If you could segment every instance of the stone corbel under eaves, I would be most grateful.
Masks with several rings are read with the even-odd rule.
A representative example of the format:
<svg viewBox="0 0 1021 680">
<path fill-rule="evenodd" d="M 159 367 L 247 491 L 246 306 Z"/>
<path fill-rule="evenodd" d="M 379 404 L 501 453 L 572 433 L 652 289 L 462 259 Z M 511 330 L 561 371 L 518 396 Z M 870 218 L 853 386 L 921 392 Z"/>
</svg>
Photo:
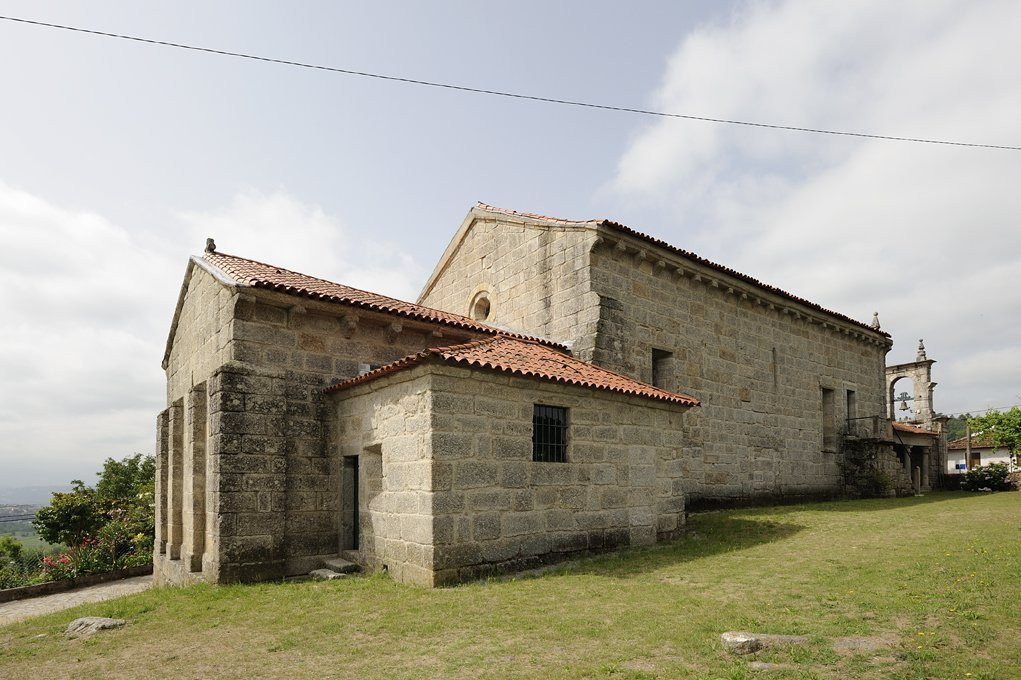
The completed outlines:
<svg viewBox="0 0 1021 680">
<path fill-rule="evenodd" d="M 871 345 L 893 345 L 889 338 L 872 337 L 869 333 L 855 329 L 846 322 L 801 307 L 795 303 L 789 303 L 766 291 L 747 287 L 717 272 L 710 272 L 687 260 L 670 261 L 671 253 L 665 253 L 666 257 L 657 261 L 655 271 L 680 278 L 688 277 L 694 282 L 718 289 L 745 301 L 811 324 L 818 324 L 823 328 Z M 594 241 L 592 249 L 609 248 L 640 261 L 648 258 L 647 248 L 628 243 L 628 238 L 600 232 Z"/>
</svg>

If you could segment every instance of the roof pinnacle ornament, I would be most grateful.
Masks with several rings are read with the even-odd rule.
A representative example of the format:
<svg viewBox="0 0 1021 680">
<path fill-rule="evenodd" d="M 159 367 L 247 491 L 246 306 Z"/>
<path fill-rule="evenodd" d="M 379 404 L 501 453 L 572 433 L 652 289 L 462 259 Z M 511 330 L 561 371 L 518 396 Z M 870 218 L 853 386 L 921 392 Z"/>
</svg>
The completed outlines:
<svg viewBox="0 0 1021 680">
<path fill-rule="evenodd" d="M 207 253 L 211 253 L 216 251 L 216 246 L 215 242 L 213 238 L 206 238 L 205 251 Z"/>
<path fill-rule="evenodd" d="M 919 342 L 918 349 L 916 357 L 916 361 L 920 362 L 927 360 L 926 351 L 924 345 L 923 339 L 920 339 Z"/>
<path fill-rule="evenodd" d="M 880 324 L 878 312 L 874 312 L 872 321 L 870 325 L 872 329 L 876 330 L 880 330 Z"/>
</svg>

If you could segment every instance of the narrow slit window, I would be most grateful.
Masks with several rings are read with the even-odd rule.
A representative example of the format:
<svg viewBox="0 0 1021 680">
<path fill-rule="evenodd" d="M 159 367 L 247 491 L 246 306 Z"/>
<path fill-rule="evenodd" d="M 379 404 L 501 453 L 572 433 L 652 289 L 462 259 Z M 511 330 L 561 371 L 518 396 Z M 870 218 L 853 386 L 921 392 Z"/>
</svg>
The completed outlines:
<svg viewBox="0 0 1021 680">
<path fill-rule="evenodd" d="M 653 348 L 651 352 L 652 367 L 651 380 L 652 385 L 664 389 L 671 389 L 670 381 L 672 376 L 673 362 L 672 363 L 673 354 L 667 351 Z"/>
<path fill-rule="evenodd" d="M 833 389 L 822 388 L 822 417 L 823 451 L 836 451 L 836 446 L 835 401 Z"/>
<path fill-rule="evenodd" d="M 533 462 L 567 462 L 567 408 L 561 407 L 535 404 L 533 408 Z"/>
</svg>

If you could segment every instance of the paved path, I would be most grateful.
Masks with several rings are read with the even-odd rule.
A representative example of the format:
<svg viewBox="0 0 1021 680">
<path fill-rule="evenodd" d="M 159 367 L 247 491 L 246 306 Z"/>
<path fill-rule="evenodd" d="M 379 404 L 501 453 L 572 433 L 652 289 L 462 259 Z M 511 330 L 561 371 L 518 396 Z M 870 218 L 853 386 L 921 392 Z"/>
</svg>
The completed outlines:
<svg viewBox="0 0 1021 680">
<path fill-rule="evenodd" d="M 0 626 L 11 624 L 21 620 L 73 607 L 82 604 L 101 601 L 142 591 L 152 586 L 152 575 L 147 575 L 109 582 L 65 592 L 10 602 L 0 604 Z"/>
</svg>

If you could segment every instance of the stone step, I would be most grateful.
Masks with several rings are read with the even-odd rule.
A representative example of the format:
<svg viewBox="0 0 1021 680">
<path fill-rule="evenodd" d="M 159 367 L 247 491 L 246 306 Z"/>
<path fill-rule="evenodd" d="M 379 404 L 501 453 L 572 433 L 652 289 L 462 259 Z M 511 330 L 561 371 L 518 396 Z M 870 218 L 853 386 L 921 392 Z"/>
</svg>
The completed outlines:
<svg viewBox="0 0 1021 680">
<path fill-rule="evenodd" d="M 359 565 L 339 557 L 324 559 L 323 564 L 325 568 L 339 574 L 348 574 L 360 572 L 361 568 Z"/>
</svg>

